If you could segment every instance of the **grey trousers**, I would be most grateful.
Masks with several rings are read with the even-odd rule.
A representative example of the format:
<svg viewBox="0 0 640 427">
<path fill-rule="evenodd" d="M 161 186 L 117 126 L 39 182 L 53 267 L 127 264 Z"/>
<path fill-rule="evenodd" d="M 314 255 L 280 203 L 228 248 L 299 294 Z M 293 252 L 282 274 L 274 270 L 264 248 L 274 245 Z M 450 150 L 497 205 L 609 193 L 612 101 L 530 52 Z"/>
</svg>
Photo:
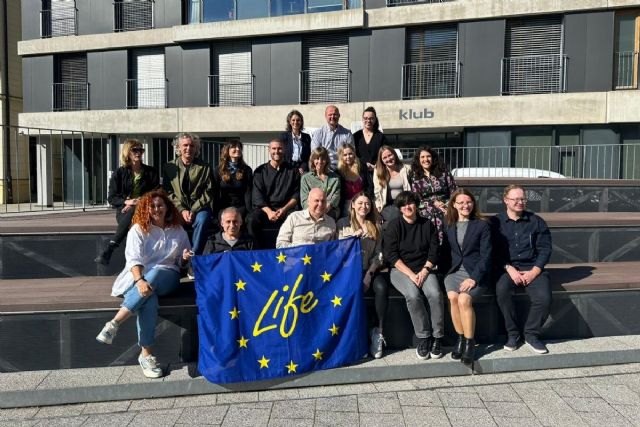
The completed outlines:
<svg viewBox="0 0 640 427">
<path fill-rule="evenodd" d="M 413 324 L 415 335 L 419 338 L 427 338 L 431 336 L 441 339 L 444 335 L 444 317 L 443 296 L 440 290 L 438 280 L 434 274 L 430 274 L 423 284 L 422 288 L 418 288 L 405 274 L 392 267 L 390 274 L 390 279 L 393 286 L 405 297 L 409 313 Z M 422 292 L 427 297 L 428 310 L 422 298 Z"/>
</svg>

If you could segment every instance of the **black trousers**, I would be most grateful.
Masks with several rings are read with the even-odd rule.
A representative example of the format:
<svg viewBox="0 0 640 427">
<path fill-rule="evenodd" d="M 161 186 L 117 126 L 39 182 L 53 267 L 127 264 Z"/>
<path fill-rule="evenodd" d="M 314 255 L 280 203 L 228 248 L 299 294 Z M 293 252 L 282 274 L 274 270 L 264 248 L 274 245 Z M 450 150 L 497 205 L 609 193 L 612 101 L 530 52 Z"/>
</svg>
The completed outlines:
<svg viewBox="0 0 640 427">
<path fill-rule="evenodd" d="M 116 211 L 116 215 L 117 225 L 116 232 L 111 240 L 118 246 L 126 237 L 128 233 L 135 211 L 135 205 L 126 212 L 122 213 L 120 206 Z"/>
<path fill-rule="evenodd" d="M 286 215 L 275 222 L 271 222 L 266 214 L 263 210 L 258 208 L 250 212 L 247 216 L 247 230 L 249 234 L 253 239 L 257 249 L 271 249 L 275 248 L 275 243 L 278 232 L 287 215 Z"/>
<path fill-rule="evenodd" d="M 530 309 L 524 324 L 524 338 L 538 338 L 543 324 L 549 315 L 552 297 L 550 282 L 547 271 L 543 271 L 532 283 L 524 288 L 531 301 Z M 519 329 L 513 302 L 513 296 L 518 286 L 512 281 L 508 273 L 504 272 L 497 281 L 496 286 L 496 299 L 504 318 L 505 323 L 505 327 L 509 336 L 515 336 L 519 335 Z"/>
</svg>

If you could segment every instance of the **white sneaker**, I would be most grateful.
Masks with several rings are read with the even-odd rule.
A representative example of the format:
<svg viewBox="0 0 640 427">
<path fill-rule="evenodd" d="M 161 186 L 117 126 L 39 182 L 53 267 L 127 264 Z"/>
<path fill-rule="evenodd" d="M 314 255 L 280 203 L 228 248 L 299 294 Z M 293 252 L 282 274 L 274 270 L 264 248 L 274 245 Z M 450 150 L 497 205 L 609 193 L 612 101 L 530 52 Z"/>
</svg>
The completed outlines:
<svg viewBox="0 0 640 427">
<path fill-rule="evenodd" d="M 96 340 L 102 343 L 107 344 L 112 344 L 113 340 L 116 335 L 118 330 L 118 326 L 112 321 L 108 321 L 98 335 L 96 336 Z"/>
<path fill-rule="evenodd" d="M 371 329 L 370 336 L 371 337 L 370 352 L 373 357 L 377 359 L 381 358 L 383 354 L 383 348 L 386 344 L 385 340 L 383 336 L 380 332 L 380 328 L 375 327 Z"/>
<path fill-rule="evenodd" d="M 157 361 L 155 357 L 151 355 L 145 357 L 140 354 L 138 361 L 142 369 L 144 376 L 148 378 L 159 378 L 163 376 L 163 370 L 157 366 Z"/>
</svg>

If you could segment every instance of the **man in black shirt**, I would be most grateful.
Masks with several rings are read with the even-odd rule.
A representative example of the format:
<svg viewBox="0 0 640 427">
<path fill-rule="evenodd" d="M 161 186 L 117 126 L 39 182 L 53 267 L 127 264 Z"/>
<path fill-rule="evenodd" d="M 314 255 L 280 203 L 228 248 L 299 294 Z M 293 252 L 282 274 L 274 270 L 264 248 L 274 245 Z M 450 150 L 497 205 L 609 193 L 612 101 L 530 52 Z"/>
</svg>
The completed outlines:
<svg viewBox="0 0 640 427">
<path fill-rule="evenodd" d="M 550 230 L 544 220 L 533 213 L 525 210 L 527 200 L 524 189 L 517 185 L 511 185 L 505 188 L 503 195 L 506 211 L 492 217 L 494 232 L 493 244 L 496 262 L 502 272 L 496 284 L 496 295 L 498 304 L 503 314 L 508 337 L 504 348 L 512 351 L 517 349 L 520 338 L 513 302 L 513 295 L 516 287 L 524 287 L 531 301 L 531 306 L 524 327 L 524 340 L 535 353 L 544 354 L 549 351 L 539 337 L 540 331 L 550 311 L 551 299 L 551 289 L 548 274 L 544 269 L 550 258 L 552 250 Z"/>
<path fill-rule="evenodd" d="M 275 239 L 265 239 L 262 232 L 265 229 L 278 230 L 290 212 L 298 207 L 300 188 L 300 176 L 296 168 L 287 163 L 284 156 L 284 146 L 281 140 L 273 139 L 269 144 L 270 161 L 260 166 L 255 170 L 253 180 L 252 199 L 253 211 L 247 216 L 247 228 L 250 235 L 259 248 L 275 248 Z"/>
</svg>

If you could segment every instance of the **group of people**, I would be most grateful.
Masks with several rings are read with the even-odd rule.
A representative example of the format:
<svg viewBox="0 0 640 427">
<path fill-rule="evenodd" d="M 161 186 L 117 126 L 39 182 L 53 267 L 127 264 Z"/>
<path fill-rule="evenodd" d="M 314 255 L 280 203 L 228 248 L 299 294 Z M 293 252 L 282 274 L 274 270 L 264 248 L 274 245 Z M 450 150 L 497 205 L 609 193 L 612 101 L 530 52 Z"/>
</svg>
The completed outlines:
<svg viewBox="0 0 640 427">
<path fill-rule="evenodd" d="M 545 267 L 551 255 L 551 237 L 546 223 L 538 216 L 526 210 L 526 189 L 513 184 L 504 190 L 505 211 L 489 219 L 480 213 L 473 193 L 459 187 L 436 151 L 423 145 L 415 153 L 410 165 L 403 164 L 395 150 L 386 144 L 373 106 L 363 111 L 363 129 L 353 134 L 339 124 L 340 112 L 333 104 L 325 109 L 326 124 L 310 135 L 304 132 L 304 120 L 300 112 L 293 109 L 286 119 L 287 131 L 268 143 L 269 161 L 253 170 L 243 161 L 241 141 L 231 140 L 223 147 L 218 165 L 213 169 L 199 158 L 200 142 L 196 135 L 181 133 L 175 139 L 176 159 L 163 167 L 162 189 L 156 170 L 142 163 L 143 146 L 136 140 L 126 140 L 121 155 L 122 166 L 111 177 L 108 200 L 116 209 L 117 231 L 95 262 L 108 263 L 114 249 L 126 238 L 126 266 L 115 281 L 111 295 L 124 297 L 120 311 L 103 328 L 96 340 L 110 345 L 121 323 L 135 313 L 138 321 L 138 342 L 142 349 L 139 359 L 144 375 L 155 379 L 163 374 L 151 352 L 158 307 L 157 298 L 177 288 L 181 272 L 192 256 L 220 252 L 312 244 L 337 238 L 356 237 L 362 240 L 362 289 L 374 295 L 376 318 L 372 321 L 370 354 L 381 358 L 385 344 L 383 329 L 388 303 L 388 289 L 393 286 L 404 296 L 418 342 L 415 353 L 419 359 L 442 358 L 444 330 L 444 294 L 448 297 L 451 317 L 457 337 L 451 357 L 468 364 L 474 362 L 476 318 L 473 303 L 484 294 L 495 292 L 508 335 L 504 349 L 517 350 L 522 336 L 513 305 L 513 292 L 523 286 L 532 301 L 523 332 L 524 340 L 537 354 L 548 351 L 538 335 L 550 309 L 551 291 Z M 275 241 L 268 236 L 268 230 L 277 232 Z M 190 240 L 185 228 L 193 233 Z"/>
</svg>

